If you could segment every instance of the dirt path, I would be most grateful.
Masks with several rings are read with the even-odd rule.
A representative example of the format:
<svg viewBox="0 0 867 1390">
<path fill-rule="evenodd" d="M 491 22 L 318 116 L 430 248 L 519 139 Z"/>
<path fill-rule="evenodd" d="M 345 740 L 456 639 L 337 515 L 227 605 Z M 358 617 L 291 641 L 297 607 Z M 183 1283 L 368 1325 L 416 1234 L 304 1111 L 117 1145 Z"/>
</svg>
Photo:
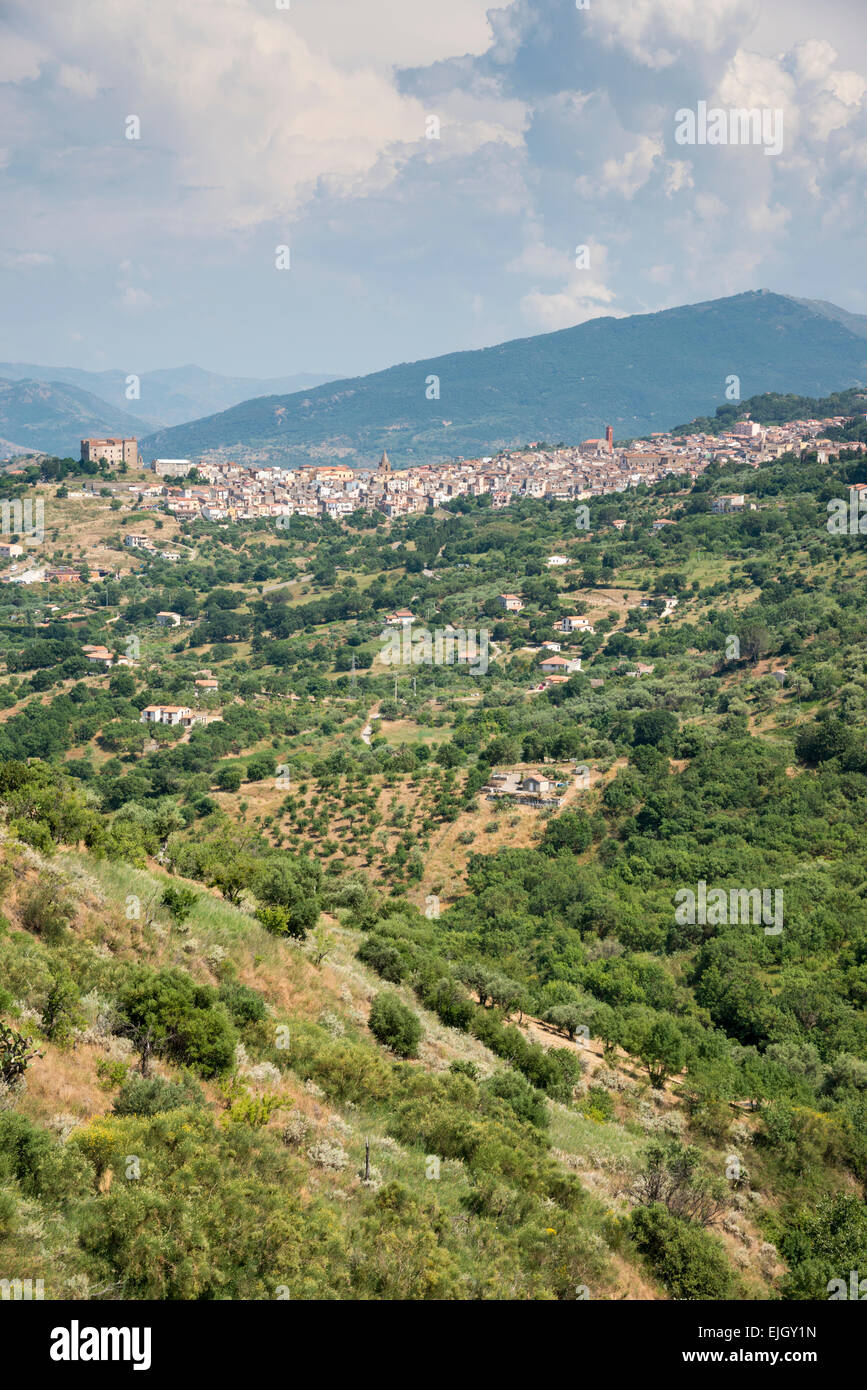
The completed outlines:
<svg viewBox="0 0 867 1390">
<path fill-rule="evenodd" d="M 378 717 L 379 711 L 379 703 L 369 710 L 367 717 L 367 721 L 360 734 L 362 741 L 369 746 L 371 745 L 372 731 L 372 722 Z"/>
</svg>

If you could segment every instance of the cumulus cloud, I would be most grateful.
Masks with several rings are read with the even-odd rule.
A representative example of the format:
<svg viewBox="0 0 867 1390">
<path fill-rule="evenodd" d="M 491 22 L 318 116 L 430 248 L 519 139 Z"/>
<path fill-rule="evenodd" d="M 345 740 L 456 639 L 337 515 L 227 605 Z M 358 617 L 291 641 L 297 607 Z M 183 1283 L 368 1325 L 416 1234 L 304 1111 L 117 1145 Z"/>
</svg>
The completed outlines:
<svg viewBox="0 0 867 1390">
<path fill-rule="evenodd" d="M 669 68 L 679 61 L 687 48 L 714 54 L 731 47 L 739 34 L 749 31 L 757 16 L 758 0 L 666 0 L 663 5 L 656 0 L 607 0 L 604 5 L 589 7 L 589 29 L 609 48 L 622 50 L 639 65 L 658 70 Z"/>
<path fill-rule="evenodd" d="M 0 114 L 8 156 L 0 165 L 8 251 L 0 260 L 12 310 L 7 332 L 27 331 L 33 316 L 13 277 L 29 254 L 58 272 L 42 312 L 57 315 L 58 287 L 70 320 L 80 322 L 94 300 L 115 305 L 119 343 L 129 331 L 162 356 L 161 329 L 176 327 L 188 360 L 216 342 L 263 343 L 268 362 L 235 359 L 226 369 L 272 371 L 344 365 L 357 369 L 581 321 L 740 290 L 758 283 L 867 310 L 860 274 L 867 139 L 867 86 L 852 45 L 830 41 L 850 12 L 849 0 L 827 0 L 821 9 L 792 0 L 616 0 L 579 10 L 566 0 L 402 0 L 320 0 L 279 11 L 271 0 L 149 0 L 147 10 L 109 0 L 67 0 L 61 9 L 6 0 L 7 39 L 0 46 Z M 765 107 L 784 110 L 784 151 L 773 160 L 754 147 L 682 147 L 674 141 L 675 112 L 701 101 L 726 108 Z M 291 241 L 293 270 L 275 289 L 272 247 Z M 573 266 L 578 243 L 592 247 L 590 270 Z M 140 139 L 125 138 L 130 115 L 140 119 Z M 111 348 L 112 321 L 101 325 L 102 345 Z"/>
<path fill-rule="evenodd" d="M 575 277 L 561 290 L 551 293 L 532 291 L 521 299 L 521 311 L 537 331 L 553 331 L 572 326 L 611 312 L 615 298 L 614 293 L 605 286 L 599 283 L 582 281 Z"/>
<path fill-rule="evenodd" d="M 149 0 L 146 23 L 139 7 L 100 0 L 68 0 L 62 16 L 13 1 L 9 8 L 30 35 L 17 38 L 10 81 L 36 75 L 38 54 L 50 54 L 58 108 L 73 118 L 52 136 L 65 143 L 67 156 L 83 173 L 84 149 L 130 154 L 133 142 L 121 143 L 126 115 L 138 116 L 141 135 L 135 151 L 160 170 L 168 223 L 191 217 L 212 217 L 228 228 L 255 225 L 271 216 L 296 210 L 321 176 L 351 179 L 373 169 L 389 146 L 414 143 L 424 136 L 424 109 L 418 101 L 400 93 L 385 60 L 371 61 L 369 54 L 352 64 L 333 56 L 324 26 L 330 10 L 331 32 L 342 27 L 331 5 L 315 24 L 293 23 L 294 11 L 265 10 L 245 0 Z M 368 28 L 392 6 L 363 7 Z M 394 58 L 414 49 L 396 42 L 390 45 Z M 45 139 L 54 114 L 49 106 L 43 109 Z M 437 54 L 430 40 L 421 46 L 431 57 Z M 490 137 L 487 127 L 476 134 L 478 142 Z M 347 27 L 363 28 L 356 14 Z"/>
<path fill-rule="evenodd" d="M 646 184 L 663 152 L 664 147 L 661 139 L 642 134 L 622 158 L 610 158 L 602 164 L 598 180 L 582 176 L 577 183 L 578 192 L 583 196 L 591 197 L 600 191 L 617 194 L 625 198 L 632 198 L 636 192 Z"/>
</svg>

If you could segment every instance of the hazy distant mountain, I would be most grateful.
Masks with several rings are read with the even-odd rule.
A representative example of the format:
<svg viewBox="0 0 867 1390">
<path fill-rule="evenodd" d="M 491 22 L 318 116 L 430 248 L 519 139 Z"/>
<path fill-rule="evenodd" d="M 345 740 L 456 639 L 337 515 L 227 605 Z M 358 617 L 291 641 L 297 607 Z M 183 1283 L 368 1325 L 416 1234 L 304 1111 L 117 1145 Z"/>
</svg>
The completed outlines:
<svg viewBox="0 0 867 1390">
<path fill-rule="evenodd" d="M 867 315 L 860 315 L 852 313 L 826 301 L 813 300 L 794 298 L 795 302 L 827 317 L 832 320 L 840 323 L 858 336 L 867 337 Z"/>
<path fill-rule="evenodd" d="M 303 373 L 266 379 L 251 377 L 230 377 L 207 371 L 193 365 L 141 373 L 139 379 L 140 398 L 136 400 L 127 399 L 127 373 L 120 370 L 92 372 L 72 367 L 49 367 L 26 363 L 0 363 L 0 378 L 63 382 L 95 395 L 108 405 L 125 413 L 132 413 L 146 424 L 148 430 L 182 423 L 219 411 L 256 396 L 290 393 L 311 388 L 334 379 L 332 375 Z"/>
<path fill-rule="evenodd" d="M 396 466 L 477 454 L 532 441 L 573 441 L 600 436 L 609 422 L 619 438 L 645 435 L 700 415 L 711 415 L 725 400 L 728 379 L 738 376 L 742 398 L 772 390 L 818 395 L 867 382 L 867 320 L 830 305 L 798 300 L 766 291 L 760 291 L 625 319 L 600 318 L 566 330 L 393 367 L 364 377 L 340 380 L 300 393 L 251 400 L 208 418 L 155 433 L 143 441 L 144 456 L 221 456 L 297 463 L 340 458 L 352 464 L 372 463 L 386 446 Z"/>
<path fill-rule="evenodd" d="M 81 437 L 112 435 L 141 435 L 149 428 L 142 419 L 110 405 L 88 392 L 66 383 L 31 380 L 11 381 L 0 378 L 0 437 L 8 443 L 0 448 L 0 457 L 8 457 L 24 450 L 78 458 Z"/>
</svg>

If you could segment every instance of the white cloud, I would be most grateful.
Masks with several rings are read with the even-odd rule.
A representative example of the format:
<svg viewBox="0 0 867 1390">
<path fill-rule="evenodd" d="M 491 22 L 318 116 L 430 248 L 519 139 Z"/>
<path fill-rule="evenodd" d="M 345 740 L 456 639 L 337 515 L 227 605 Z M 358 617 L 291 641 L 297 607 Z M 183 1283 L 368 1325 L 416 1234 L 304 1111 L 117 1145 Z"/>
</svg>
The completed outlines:
<svg viewBox="0 0 867 1390">
<path fill-rule="evenodd" d="M 537 290 L 525 295 L 521 300 L 521 310 L 536 330 L 545 332 L 558 330 L 607 314 L 618 317 L 623 315 L 613 312 L 609 306 L 615 301 L 614 293 L 602 284 L 592 284 L 574 279 L 559 292 L 547 293 Z"/>
<path fill-rule="evenodd" d="M 693 169 L 689 161 L 680 160 L 666 161 L 666 174 L 664 188 L 666 196 L 670 197 L 680 192 L 694 187 Z"/>
<path fill-rule="evenodd" d="M 38 58 L 48 52 L 57 65 L 56 82 L 70 97 L 84 99 L 101 92 L 99 125 L 89 124 L 90 140 L 115 148 L 124 114 L 133 112 L 141 118 L 141 141 L 130 141 L 128 153 L 159 161 L 163 168 L 165 222 L 182 232 L 203 217 L 224 228 L 252 227 L 272 217 L 295 213 L 322 177 L 344 182 L 357 194 L 368 174 L 384 175 L 383 157 L 391 155 L 391 177 L 396 177 L 408 152 L 425 135 L 425 109 L 420 100 L 400 94 L 391 68 L 395 63 L 430 62 L 460 49 L 482 51 L 490 35 L 481 0 L 439 0 L 436 5 L 397 6 L 378 0 L 362 5 L 327 0 L 282 11 L 246 0 L 149 0 L 145 23 L 140 7 L 107 0 L 66 0 L 63 18 L 31 8 L 30 0 L 11 0 L 10 8 L 21 27 L 31 26 L 32 38 L 19 39 L 14 71 L 35 76 Z M 460 101 L 449 137 L 453 148 L 471 150 L 492 139 L 520 140 L 520 109 L 514 104 L 480 102 Z M 101 190 L 89 188 L 90 207 Z"/>
<path fill-rule="evenodd" d="M 51 255 L 32 251 L 0 250 L 0 267 L 11 270 L 25 270 L 39 268 L 54 263 Z"/>
<path fill-rule="evenodd" d="M 750 29 L 757 13 L 757 0 L 664 0 L 608 0 L 602 5 L 591 4 L 588 14 L 590 32 L 598 35 L 607 46 L 623 49 L 637 64 L 654 69 L 665 69 L 677 62 L 684 48 L 690 46 L 712 53 L 726 46 L 734 35 Z"/>
<path fill-rule="evenodd" d="M 267 0 L 148 0 L 147 9 L 113 0 L 66 0 L 62 8 L 5 0 L 11 31 L 0 52 L 0 118 L 7 155 L 4 239 L 11 248 L 50 247 L 65 273 L 64 309 L 58 308 L 51 277 L 25 276 L 9 333 L 29 331 L 34 318 L 25 290 L 45 293 L 41 311 L 63 336 L 94 301 L 112 305 L 100 342 L 115 328 L 125 358 L 131 335 L 164 358 L 167 330 L 188 359 L 195 358 L 194 325 L 205 344 L 265 342 L 274 369 L 288 339 L 330 369 L 335 342 L 384 362 L 512 336 L 520 330 L 562 327 L 596 315 L 714 296 L 758 283 L 832 299 L 834 285 L 860 283 L 867 135 L 867 84 L 858 71 L 858 48 L 839 39 L 851 0 L 730 0 L 594 0 L 586 12 L 558 0 L 296 0 L 287 12 Z M 775 159 L 739 149 L 686 150 L 674 143 L 674 111 L 702 100 L 725 107 L 784 108 L 784 152 Z M 293 244 L 293 275 L 276 295 L 264 274 L 280 241 Z M 41 251 L 0 254 L 6 270 L 49 263 Z M 591 244 L 591 271 L 573 269 L 577 243 Z M 141 116 L 142 140 L 124 140 L 124 117 Z M 440 140 L 425 140 L 426 117 L 441 121 Z"/>
<path fill-rule="evenodd" d="M 699 192 L 693 201 L 693 207 L 697 216 L 704 221 L 718 221 L 724 218 L 726 209 L 723 200 L 712 192 Z"/>
<path fill-rule="evenodd" d="M 792 215 L 791 210 L 778 204 L 771 206 L 765 203 L 753 203 L 747 207 L 745 211 L 747 224 L 758 237 L 773 238 L 781 235 L 791 220 Z"/>
<path fill-rule="evenodd" d="M 128 285 L 118 287 L 120 292 L 115 303 L 124 310 L 137 311 L 151 308 L 154 302 L 152 295 L 146 290 Z"/>
<path fill-rule="evenodd" d="M 512 273 L 545 278 L 559 279 L 574 258 L 576 253 L 574 249 L 567 247 L 552 247 L 544 244 L 542 229 L 538 223 L 527 229 L 530 235 L 536 238 L 528 241 L 519 254 L 505 265 L 505 269 Z"/>
<path fill-rule="evenodd" d="M 73 64 L 62 63 L 59 69 L 57 79 L 60 87 L 77 97 L 92 98 L 98 94 L 96 75 Z"/>
<path fill-rule="evenodd" d="M 615 193 L 629 199 L 648 182 L 658 161 L 664 153 L 664 146 L 660 138 L 644 135 L 639 137 L 635 145 L 620 158 L 615 157 L 604 160 L 599 176 L 583 176 L 578 179 L 576 187 L 581 196 L 591 199 L 603 194 Z"/>
<path fill-rule="evenodd" d="M 42 65 L 47 59 L 48 53 L 40 44 L 7 29 L 0 45 L 0 83 L 17 83 L 37 79 Z"/>
</svg>

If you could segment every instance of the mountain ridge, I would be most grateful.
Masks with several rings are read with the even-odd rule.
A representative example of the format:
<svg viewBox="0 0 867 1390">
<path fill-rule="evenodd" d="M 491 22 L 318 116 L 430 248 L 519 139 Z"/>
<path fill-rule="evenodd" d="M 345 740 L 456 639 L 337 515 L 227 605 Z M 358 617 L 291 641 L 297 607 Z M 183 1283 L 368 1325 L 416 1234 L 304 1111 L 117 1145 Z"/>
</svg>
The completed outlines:
<svg viewBox="0 0 867 1390">
<path fill-rule="evenodd" d="M 398 466 L 487 453 L 535 440 L 559 441 L 599 436 L 609 422 L 619 438 L 645 435 L 711 412 L 724 401 L 733 377 L 739 378 L 741 398 L 776 390 L 819 396 L 867 382 L 867 320 L 819 301 L 806 302 L 765 290 L 623 318 L 603 317 L 550 333 L 397 365 L 363 377 L 343 378 L 292 396 L 264 396 L 185 425 L 155 432 L 142 440 L 142 455 L 229 457 L 290 465 L 338 459 L 357 465 L 372 463 L 385 447 Z"/>
<path fill-rule="evenodd" d="M 43 381 L 26 378 L 14 381 L 0 376 L 0 455 L 30 452 L 70 456 L 73 446 L 77 457 L 80 438 L 89 436 L 139 435 L 149 427 L 141 418 L 116 408 L 90 393 L 68 383 Z"/>
<path fill-rule="evenodd" d="M 243 401 L 276 392 L 290 394 L 296 390 L 306 390 L 334 379 L 330 374 L 304 372 L 268 378 L 224 375 L 190 364 L 175 368 L 161 368 L 138 374 L 139 399 L 132 403 L 126 396 L 128 373 L 116 368 L 96 373 L 75 367 L 54 367 L 22 362 L 0 362 L 0 380 L 15 381 L 31 380 L 49 384 L 55 383 L 85 391 L 100 401 L 104 410 L 119 410 L 138 419 L 140 431 L 147 432 L 193 420 Z"/>
</svg>

